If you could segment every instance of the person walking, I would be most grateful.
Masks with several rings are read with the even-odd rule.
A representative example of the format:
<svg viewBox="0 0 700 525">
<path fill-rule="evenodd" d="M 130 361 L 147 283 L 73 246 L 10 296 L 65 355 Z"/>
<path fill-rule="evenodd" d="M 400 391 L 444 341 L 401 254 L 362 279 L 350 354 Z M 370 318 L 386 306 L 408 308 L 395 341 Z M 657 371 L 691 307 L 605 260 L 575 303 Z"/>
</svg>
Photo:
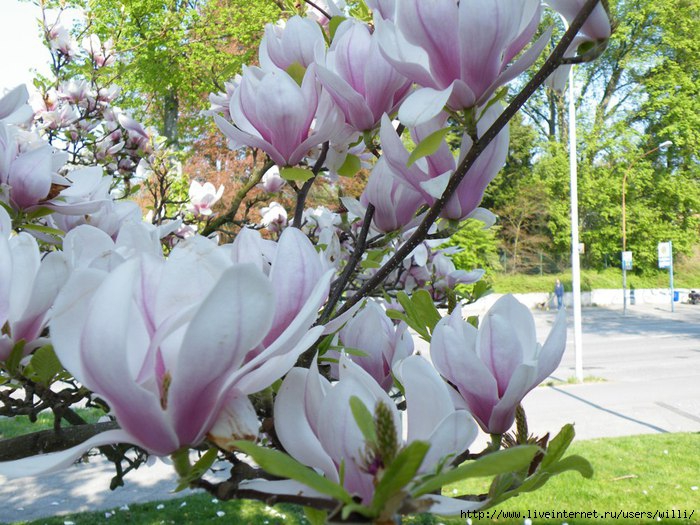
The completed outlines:
<svg viewBox="0 0 700 525">
<path fill-rule="evenodd" d="M 563 305 L 564 287 L 560 280 L 558 279 L 557 278 L 555 285 L 554 290 L 557 300 L 558 309 L 562 309 Z"/>
</svg>

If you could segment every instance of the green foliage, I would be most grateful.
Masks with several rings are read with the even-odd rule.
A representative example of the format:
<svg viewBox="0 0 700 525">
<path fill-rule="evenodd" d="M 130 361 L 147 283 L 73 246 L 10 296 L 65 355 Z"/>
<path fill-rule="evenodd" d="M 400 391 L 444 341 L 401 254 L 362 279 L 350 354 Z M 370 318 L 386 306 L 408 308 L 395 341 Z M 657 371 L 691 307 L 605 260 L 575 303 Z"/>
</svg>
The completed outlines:
<svg viewBox="0 0 700 525">
<path fill-rule="evenodd" d="M 402 320 L 408 324 L 420 337 L 427 341 L 431 341 L 431 336 L 436 324 L 440 321 L 441 317 L 429 292 L 425 290 L 417 290 L 409 296 L 404 292 L 397 293 L 397 299 L 404 310 L 404 313 L 394 310 L 388 310 L 387 314 L 390 318 Z"/>
<path fill-rule="evenodd" d="M 182 138 L 189 139 L 196 138 L 205 122 L 198 114 L 209 105 L 207 95 L 212 92 L 225 90 L 224 83 L 240 71 L 243 64 L 255 61 L 261 31 L 266 23 L 273 22 L 280 16 L 279 6 L 269 0 L 197 0 L 186 2 L 175 0 L 131 0 L 127 2 L 113 2 L 109 0 L 81 0 L 73 2 L 85 10 L 87 22 L 86 33 L 95 33 L 104 41 L 113 38 L 117 63 L 99 74 L 105 74 L 123 89 L 120 104 L 133 110 L 139 119 L 156 126 L 174 144 Z"/>
<path fill-rule="evenodd" d="M 487 271 L 487 275 L 491 275 L 500 268 L 498 252 L 498 242 L 496 236 L 498 228 L 494 227 L 487 229 L 483 229 L 483 223 L 476 220 L 468 219 L 461 224 L 459 230 L 453 234 L 444 246 L 457 246 L 463 250 L 450 256 L 456 268 L 469 271 L 479 267 Z"/>
</svg>

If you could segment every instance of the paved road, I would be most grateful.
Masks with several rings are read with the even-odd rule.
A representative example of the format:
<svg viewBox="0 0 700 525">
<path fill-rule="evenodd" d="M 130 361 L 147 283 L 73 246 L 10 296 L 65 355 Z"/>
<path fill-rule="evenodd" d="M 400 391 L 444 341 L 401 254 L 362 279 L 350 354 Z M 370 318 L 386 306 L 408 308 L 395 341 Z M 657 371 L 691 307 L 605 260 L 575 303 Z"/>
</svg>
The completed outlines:
<svg viewBox="0 0 700 525">
<path fill-rule="evenodd" d="M 644 305 L 629 308 L 625 318 L 620 309 L 586 308 L 583 313 L 583 353 L 584 375 L 605 379 L 605 381 L 537 388 L 524 402 L 532 431 L 539 434 L 556 430 L 569 421 L 575 423 L 578 438 L 587 439 L 599 437 L 700 430 L 700 306 L 679 305 L 673 315 L 667 307 Z M 111 471 L 104 463 L 97 461 L 86 465 L 78 465 L 62 473 L 44 478 L 7 481 L 0 478 L 0 522 L 35 519 L 46 516 L 78 511 L 116 508 L 135 502 L 151 501 L 168 497 L 175 484 L 170 468 L 160 463 L 148 469 L 141 469 L 127 478 L 127 486 L 114 492 L 108 490 Z M 571 318 L 569 318 L 569 343 L 562 363 L 552 376 L 563 381 L 574 375 L 574 355 Z M 535 315 L 539 338 L 544 339 L 556 313 L 537 311 Z"/>
</svg>

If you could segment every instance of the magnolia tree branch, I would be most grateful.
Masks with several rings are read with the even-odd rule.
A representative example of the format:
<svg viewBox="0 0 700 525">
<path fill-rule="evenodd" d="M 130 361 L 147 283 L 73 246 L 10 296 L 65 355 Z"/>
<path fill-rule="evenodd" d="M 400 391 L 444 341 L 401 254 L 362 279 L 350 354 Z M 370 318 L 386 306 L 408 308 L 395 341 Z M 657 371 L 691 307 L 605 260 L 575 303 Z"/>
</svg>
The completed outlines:
<svg viewBox="0 0 700 525">
<path fill-rule="evenodd" d="M 306 199 L 310 190 L 325 162 L 329 148 L 329 142 L 327 141 L 323 143 L 321 151 L 317 160 L 312 169 L 313 173 L 312 177 L 305 181 L 298 193 L 293 222 L 293 227 L 297 228 L 301 228 L 302 225 L 303 215 Z"/>
<path fill-rule="evenodd" d="M 117 422 L 108 422 L 62 427 L 60 433 L 53 430 L 45 430 L 6 439 L 0 441 L 0 461 L 9 461 L 45 453 L 60 451 L 77 445 L 102 432 L 119 428 Z"/>
<path fill-rule="evenodd" d="M 201 233 L 204 236 L 208 236 L 216 231 L 224 225 L 233 221 L 243 201 L 249 192 L 261 181 L 263 176 L 274 164 L 273 160 L 268 159 L 262 167 L 252 175 L 242 188 L 237 192 L 227 212 L 206 224 Z"/>
<path fill-rule="evenodd" d="M 332 285 L 329 299 L 317 324 L 322 324 L 328 321 L 334 308 L 341 297 L 365 250 L 367 245 L 367 237 L 371 224 L 375 208 L 370 202 L 367 207 L 360 233 L 355 244 L 353 252 L 344 269 L 343 273 Z"/>
<path fill-rule="evenodd" d="M 584 5 L 544 64 L 527 84 L 515 97 L 487 131 L 473 145 L 450 179 L 446 188 L 442 195 L 431 207 L 423 220 L 411 236 L 377 272 L 360 287 L 357 293 L 353 294 L 336 313 L 336 317 L 345 312 L 373 291 L 428 235 L 429 231 L 469 170 L 481 154 L 533 94 L 561 64 L 565 53 L 576 35 L 600 0 L 587 0 Z"/>
</svg>

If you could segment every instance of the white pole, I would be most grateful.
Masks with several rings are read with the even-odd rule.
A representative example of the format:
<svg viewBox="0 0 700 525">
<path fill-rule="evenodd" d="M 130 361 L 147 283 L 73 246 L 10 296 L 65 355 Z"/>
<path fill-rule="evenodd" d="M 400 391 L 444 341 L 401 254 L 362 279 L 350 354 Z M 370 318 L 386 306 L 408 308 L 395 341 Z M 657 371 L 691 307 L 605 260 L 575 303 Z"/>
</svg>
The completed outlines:
<svg viewBox="0 0 700 525">
<path fill-rule="evenodd" d="M 577 176 L 576 127 L 574 88 L 574 67 L 572 66 L 569 72 L 569 140 L 570 174 L 571 222 L 571 254 L 573 301 L 574 333 L 575 373 L 578 382 L 583 382 L 582 330 L 581 313 L 580 270 L 579 235 Z"/>
</svg>

